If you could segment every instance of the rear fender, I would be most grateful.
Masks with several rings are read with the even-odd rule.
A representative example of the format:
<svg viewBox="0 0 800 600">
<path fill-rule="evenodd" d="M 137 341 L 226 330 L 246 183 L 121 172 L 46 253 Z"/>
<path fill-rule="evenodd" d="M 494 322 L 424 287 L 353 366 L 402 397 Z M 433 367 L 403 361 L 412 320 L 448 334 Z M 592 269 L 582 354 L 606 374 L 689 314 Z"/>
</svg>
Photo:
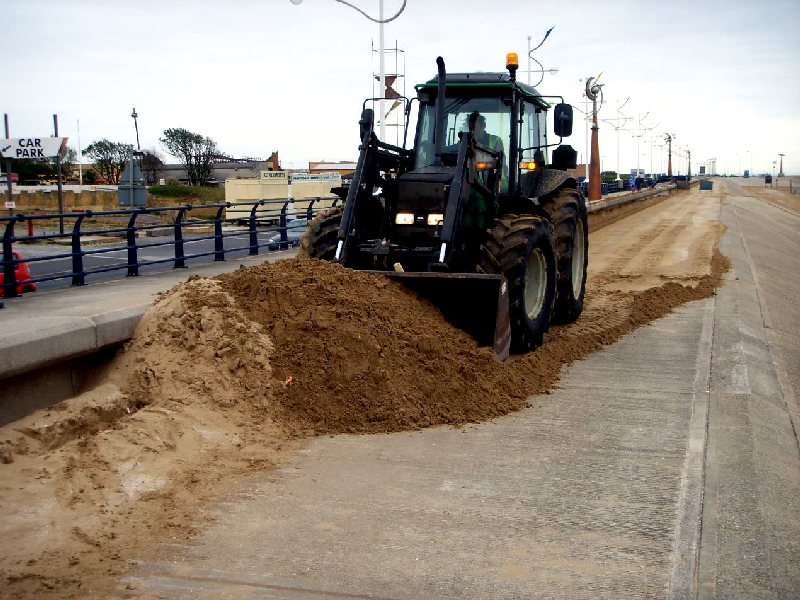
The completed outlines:
<svg viewBox="0 0 800 600">
<path fill-rule="evenodd" d="M 536 175 L 532 172 L 522 179 L 520 187 L 523 196 L 527 197 L 536 198 L 550 194 L 560 188 L 577 188 L 577 183 L 574 177 L 568 172 L 554 169 L 544 169 Z"/>
<path fill-rule="evenodd" d="M 500 214 L 533 215 L 548 219 L 547 214 L 539 204 L 537 200 L 533 198 L 523 197 L 501 197 L 499 201 Z"/>
</svg>

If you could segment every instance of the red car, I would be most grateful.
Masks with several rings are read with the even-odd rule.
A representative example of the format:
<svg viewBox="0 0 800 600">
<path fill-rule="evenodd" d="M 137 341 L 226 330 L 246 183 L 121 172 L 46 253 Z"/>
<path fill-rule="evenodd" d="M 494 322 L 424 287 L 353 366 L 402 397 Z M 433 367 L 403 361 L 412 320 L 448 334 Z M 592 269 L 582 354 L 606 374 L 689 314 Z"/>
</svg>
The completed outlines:
<svg viewBox="0 0 800 600">
<path fill-rule="evenodd" d="M 36 284 L 30 281 L 31 275 L 27 265 L 24 261 L 20 253 L 16 251 L 12 251 L 14 260 L 18 261 L 15 266 L 15 278 L 18 284 L 17 289 L 17 294 L 22 294 L 28 292 L 36 292 Z M 0 267 L 0 286 L 4 284 L 4 275 L 3 268 Z M 4 296 L 5 288 L 0 287 L 0 298 Z"/>
</svg>

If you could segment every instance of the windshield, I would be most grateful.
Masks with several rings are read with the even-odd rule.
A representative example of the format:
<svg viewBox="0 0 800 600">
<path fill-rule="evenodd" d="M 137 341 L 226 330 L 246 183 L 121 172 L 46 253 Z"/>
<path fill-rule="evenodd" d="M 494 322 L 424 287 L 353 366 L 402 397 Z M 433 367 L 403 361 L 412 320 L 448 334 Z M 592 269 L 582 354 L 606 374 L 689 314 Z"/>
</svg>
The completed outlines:
<svg viewBox="0 0 800 600">
<path fill-rule="evenodd" d="M 507 153 L 510 146 L 510 128 L 511 116 L 509 108 L 498 98 L 471 98 L 447 97 L 445 108 L 445 128 L 444 153 L 457 153 L 460 133 L 470 130 L 470 117 L 475 133 L 477 142 L 495 151 L 504 151 L 504 163 L 507 167 Z M 435 104 L 426 103 L 421 105 L 420 124 L 418 128 L 417 151 L 415 159 L 415 170 L 434 164 L 435 120 Z M 501 190 L 505 189 L 507 177 L 502 177 Z"/>
</svg>

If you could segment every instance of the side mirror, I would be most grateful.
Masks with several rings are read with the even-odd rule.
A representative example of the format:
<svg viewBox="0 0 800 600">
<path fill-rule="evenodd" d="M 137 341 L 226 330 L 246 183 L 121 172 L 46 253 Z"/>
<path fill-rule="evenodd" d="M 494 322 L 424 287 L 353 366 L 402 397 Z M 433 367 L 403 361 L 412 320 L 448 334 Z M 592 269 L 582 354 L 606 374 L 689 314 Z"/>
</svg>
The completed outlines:
<svg viewBox="0 0 800 600">
<path fill-rule="evenodd" d="M 364 140 L 365 136 L 372 132 L 374 128 L 374 111 L 368 108 L 363 111 L 361 117 L 359 121 L 360 133 L 360 140 Z"/>
<path fill-rule="evenodd" d="M 573 109 L 570 104 L 560 103 L 554 108 L 554 134 L 563 137 L 568 137 L 572 134 L 573 118 Z"/>
</svg>

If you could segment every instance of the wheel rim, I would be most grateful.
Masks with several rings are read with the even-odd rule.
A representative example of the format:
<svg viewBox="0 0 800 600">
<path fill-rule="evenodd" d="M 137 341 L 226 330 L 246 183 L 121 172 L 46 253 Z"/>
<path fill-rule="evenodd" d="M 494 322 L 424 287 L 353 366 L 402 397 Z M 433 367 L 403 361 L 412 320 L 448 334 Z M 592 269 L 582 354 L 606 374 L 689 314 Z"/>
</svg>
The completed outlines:
<svg viewBox="0 0 800 600">
<path fill-rule="evenodd" d="M 583 282 L 585 258 L 584 231 L 583 223 L 581 219 L 577 220 L 573 244 L 572 263 L 571 267 L 573 295 L 576 299 L 579 298 Z"/>
<path fill-rule="evenodd" d="M 540 249 L 535 248 L 530 255 L 527 262 L 524 296 L 525 309 L 528 316 L 531 320 L 536 320 L 542 310 L 545 300 L 547 284 L 547 267 L 544 255 Z"/>
</svg>

